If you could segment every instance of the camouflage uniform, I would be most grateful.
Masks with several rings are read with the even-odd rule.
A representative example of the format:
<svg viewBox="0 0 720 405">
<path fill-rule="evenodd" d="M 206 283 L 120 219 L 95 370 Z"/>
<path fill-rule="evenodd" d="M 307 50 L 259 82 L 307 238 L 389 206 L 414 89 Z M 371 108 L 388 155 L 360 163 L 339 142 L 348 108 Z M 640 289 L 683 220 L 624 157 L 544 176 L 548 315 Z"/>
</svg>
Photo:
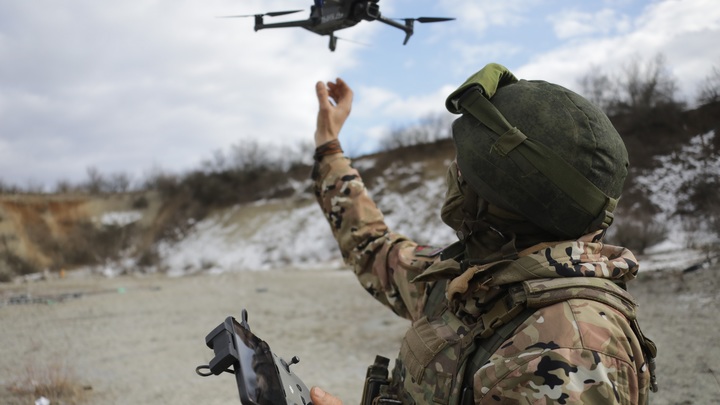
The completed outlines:
<svg viewBox="0 0 720 405">
<path fill-rule="evenodd" d="M 326 155 L 316 167 L 315 182 L 316 196 L 337 240 L 345 262 L 352 266 L 362 286 L 376 299 L 401 316 L 417 324 L 429 322 L 423 315 L 442 312 L 442 308 L 427 308 L 428 298 L 438 279 L 448 279 L 443 305 L 458 319 L 480 319 L 492 301 L 507 290 L 507 286 L 528 280 L 541 283 L 545 280 L 582 277 L 612 280 L 622 282 L 635 278 L 638 266 L 634 255 L 624 248 L 606 245 L 597 240 L 600 233 L 587 235 L 577 240 L 536 246 L 512 261 L 502 261 L 466 269 L 434 267 L 433 274 L 425 274 L 412 282 L 440 259 L 426 253 L 427 249 L 399 234 L 390 231 L 383 220 L 383 216 L 368 194 L 359 174 L 341 154 Z M 641 347 L 628 319 L 617 308 L 591 299 L 570 298 L 537 310 L 519 326 L 482 367 L 474 373 L 472 384 L 475 404 L 550 404 L 631 404 L 646 403 L 649 383 L 649 374 Z M 450 395 L 449 386 L 441 386 L 442 375 L 460 373 L 457 369 L 444 370 L 442 361 L 436 358 L 424 371 L 414 376 L 406 389 L 431 391 L 432 401 L 444 403 Z M 450 334 L 457 333 L 462 339 L 463 330 L 453 330 Z"/>
</svg>

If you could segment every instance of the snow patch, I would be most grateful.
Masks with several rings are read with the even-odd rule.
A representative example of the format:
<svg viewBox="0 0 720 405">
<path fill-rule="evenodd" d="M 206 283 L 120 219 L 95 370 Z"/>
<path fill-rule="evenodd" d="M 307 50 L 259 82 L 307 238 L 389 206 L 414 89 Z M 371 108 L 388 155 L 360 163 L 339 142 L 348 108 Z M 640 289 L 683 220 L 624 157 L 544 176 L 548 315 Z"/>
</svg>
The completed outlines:
<svg viewBox="0 0 720 405">
<path fill-rule="evenodd" d="M 96 219 L 100 224 L 107 226 L 117 226 L 122 227 L 138 221 L 142 218 L 143 214 L 139 211 L 118 211 L 116 212 L 108 212 L 103 214 L 100 218 Z"/>
</svg>

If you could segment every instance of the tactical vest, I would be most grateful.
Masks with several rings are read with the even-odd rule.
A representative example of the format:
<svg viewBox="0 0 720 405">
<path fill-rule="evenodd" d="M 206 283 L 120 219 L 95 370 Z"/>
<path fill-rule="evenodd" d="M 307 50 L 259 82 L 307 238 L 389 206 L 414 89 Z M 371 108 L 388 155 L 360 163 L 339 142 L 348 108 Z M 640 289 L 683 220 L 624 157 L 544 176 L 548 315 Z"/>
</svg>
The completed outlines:
<svg viewBox="0 0 720 405">
<path fill-rule="evenodd" d="M 650 371 L 652 391 L 657 391 L 654 369 L 655 345 L 641 333 L 635 314 L 636 302 L 622 287 L 607 279 L 586 277 L 565 278 L 529 280 L 510 286 L 506 293 L 490 304 L 490 309 L 472 324 L 460 319 L 448 308 L 445 296 L 445 282 L 439 281 L 430 292 L 423 317 L 415 322 L 404 337 L 390 386 L 374 403 L 464 405 L 473 403 L 472 376 L 533 312 L 541 308 L 572 299 L 586 299 L 601 302 L 621 312 L 629 321 L 643 349 Z"/>
</svg>

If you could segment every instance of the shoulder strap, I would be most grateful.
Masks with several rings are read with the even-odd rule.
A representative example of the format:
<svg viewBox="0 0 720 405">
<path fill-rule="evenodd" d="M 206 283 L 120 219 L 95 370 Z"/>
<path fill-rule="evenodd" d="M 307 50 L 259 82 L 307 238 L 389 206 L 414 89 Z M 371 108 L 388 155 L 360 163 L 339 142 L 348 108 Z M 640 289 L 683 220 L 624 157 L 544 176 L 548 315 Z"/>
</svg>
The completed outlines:
<svg viewBox="0 0 720 405">
<path fill-rule="evenodd" d="M 448 280 L 446 279 L 442 279 L 435 282 L 432 286 L 423 310 L 423 315 L 429 318 L 434 318 L 440 315 L 446 306 L 446 298 L 445 293 Z"/>
<path fill-rule="evenodd" d="M 465 389 L 464 387 L 461 400 L 460 405 L 471 405 L 474 403 L 473 388 L 473 380 L 475 372 L 482 367 L 499 348 L 502 343 L 508 339 L 517 328 L 535 312 L 535 309 L 530 308 L 526 308 L 511 320 L 498 328 L 494 332 L 490 337 L 480 340 L 477 348 L 474 354 L 469 358 L 465 367 L 465 374 L 463 378 Z"/>
</svg>

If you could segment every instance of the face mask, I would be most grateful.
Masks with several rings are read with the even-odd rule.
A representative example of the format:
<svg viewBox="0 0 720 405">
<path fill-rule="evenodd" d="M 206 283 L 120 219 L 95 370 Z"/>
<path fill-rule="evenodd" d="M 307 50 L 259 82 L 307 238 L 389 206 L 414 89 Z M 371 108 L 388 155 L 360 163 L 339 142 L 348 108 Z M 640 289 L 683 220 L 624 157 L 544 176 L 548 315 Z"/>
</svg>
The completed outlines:
<svg viewBox="0 0 720 405">
<path fill-rule="evenodd" d="M 441 209 L 441 217 L 442 221 L 456 231 L 459 230 L 464 218 L 463 207 L 465 199 L 462 189 L 465 184 L 459 174 L 457 164 L 455 161 L 449 166 L 446 178 L 447 191 L 445 200 Z"/>
</svg>

